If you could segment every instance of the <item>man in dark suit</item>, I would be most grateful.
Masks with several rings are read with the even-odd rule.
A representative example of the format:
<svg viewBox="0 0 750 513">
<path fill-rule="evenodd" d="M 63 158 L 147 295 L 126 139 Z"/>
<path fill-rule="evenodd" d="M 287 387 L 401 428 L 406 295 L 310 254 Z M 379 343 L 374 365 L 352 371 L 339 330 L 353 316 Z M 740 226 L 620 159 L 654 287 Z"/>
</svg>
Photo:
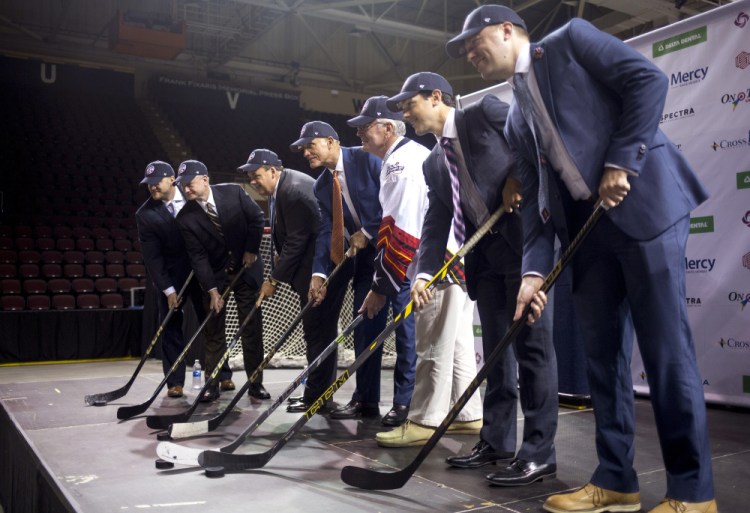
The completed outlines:
<svg viewBox="0 0 750 513">
<path fill-rule="evenodd" d="M 308 302 L 308 292 L 316 239 L 320 226 L 320 214 L 317 202 L 313 193 L 314 179 L 298 171 L 285 168 L 275 152 L 265 149 L 255 149 L 250 155 L 246 164 L 237 169 L 246 173 L 252 186 L 262 195 L 268 196 L 273 265 L 270 274 L 261 287 L 260 299 L 274 296 L 279 283 L 288 283 L 299 296 L 300 308 L 304 308 Z M 337 312 L 331 311 L 333 303 L 331 294 L 318 307 L 308 309 L 302 319 L 303 331 L 306 344 L 306 355 L 308 363 L 318 357 L 334 338 L 326 339 L 321 326 L 329 316 L 338 316 Z M 286 410 L 292 412 L 306 412 L 336 378 L 337 351 L 333 351 L 307 378 L 303 395 L 290 403 Z"/>
<path fill-rule="evenodd" d="M 423 168 L 428 188 L 429 207 L 424 221 L 416 277 L 412 290 L 413 305 L 419 309 L 432 297 L 425 284 L 442 267 L 452 221 L 457 242 L 463 244 L 503 202 L 501 191 L 517 183 L 506 179 L 517 164 L 501 133 L 509 106 L 493 96 L 486 96 L 481 102 L 462 111 L 454 108 L 452 87 L 441 75 L 422 71 L 407 78 L 399 94 L 389 99 L 389 107 L 400 109 L 417 134 L 433 133 L 439 141 L 425 161 Z M 508 466 L 486 477 L 493 485 L 516 486 L 529 484 L 556 473 L 554 440 L 557 424 L 557 370 L 550 322 L 537 324 L 519 335 L 489 376 L 483 404 L 483 424 L 479 441 L 469 455 L 448 458 L 448 464 L 463 468 L 477 467 L 516 456 Z M 465 258 L 467 292 L 476 302 L 481 322 L 484 354 L 489 354 L 504 336 L 512 317 L 521 278 L 521 229 L 519 216 L 507 213 Z M 522 445 L 516 455 L 516 416 L 519 383 L 522 410 L 525 416 Z"/>
<path fill-rule="evenodd" d="M 545 297 L 538 289 L 552 266 L 555 233 L 565 244 L 589 216 L 597 196 L 608 209 L 573 260 L 573 296 L 581 326 L 596 424 L 596 441 L 599 464 L 588 484 L 573 493 L 550 496 L 543 507 L 553 512 L 605 510 L 641 511 L 637 475 L 634 469 L 634 410 L 630 365 L 633 337 L 627 335 L 632 321 L 645 367 L 667 475 L 666 499 L 650 513 L 716 513 L 702 384 L 686 312 L 684 259 L 691 211 L 708 196 L 683 156 L 658 128 L 667 90 L 667 78 L 654 64 L 619 40 L 576 18 L 535 44 L 530 44 L 524 21 L 508 7 L 487 4 L 467 15 L 463 33 L 448 42 L 448 53 L 456 57 L 464 54 L 486 80 L 510 80 L 516 98 L 504 129 L 509 143 L 521 154 L 526 164 L 522 171 L 524 236 L 523 279 L 515 316 L 519 319 L 526 304 L 533 304 L 529 323 L 540 317 Z"/>
<path fill-rule="evenodd" d="M 177 358 L 184 348 L 185 340 L 182 329 L 183 315 L 177 296 L 178 290 L 182 288 L 190 272 L 190 263 L 185 247 L 184 241 L 175 218 L 185 204 L 185 200 L 178 188 L 174 186 L 175 176 L 173 168 L 167 162 L 153 161 L 146 167 L 144 179 L 139 183 L 146 185 L 151 196 L 136 212 L 136 222 L 144 260 L 150 279 L 160 293 L 157 300 L 160 324 L 164 320 L 171 308 L 176 310 L 162 331 L 163 370 L 165 377 Z M 174 398 L 182 397 L 186 367 L 184 359 L 167 381 L 168 390 L 167 395 Z M 199 316 L 203 317 L 203 312 L 200 289 L 194 279 L 183 296 L 190 298 Z"/>
<path fill-rule="evenodd" d="M 340 311 L 347 285 L 351 278 L 354 292 L 354 316 L 368 294 L 372 280 L 376 252 L 375 241 L 382 215 L 379 198 L 381 160 L 357 147 L 341 147 L 338 135 L 329 124 L 319 121 L 312 121 L 303 126 L 299 139 L 289 147 L 294 151 L 302 151 L 312 170 L 321 167 L 326 168 L 315 182 L 314 191 L 321 214 L 321 229 L 317 237 L 309 294 L 310 299 L 319 304 L 330 294 L 334 294 L 335 314 L 326 319 L 326 337 L 336 337 Z M 331 414 L 331 418 L 342 419 L 379 416 L 381 347 L 356 372 L 356 388 L 351 401 Z M 367 319 L 354 331 L 355 356 L 361 354 L 385 327 L 386 308 L 372 319 Z M 397 364 L 394 373 L 394 404 L 409 405 L 413 389 L 414 368 Z M 347 260 L 327 288 L 321 286 L 334 266 L 343 261 L 345 241 L 356 256 Z M 380 421 L 388 425 L 401 415 L 397 408 L 392 408 Z M 334 208 L 338 215 L 334 220 Z"/>
<path fill-rule="evenodd" d="M 204 331 L 206 339 L 206 372 L 211 373 L 226 349 L 224 302 L 221 297 L 221 292 L 230 282 L 235 273 L 242 272 L 242 278 L 235 283 L 233 291 L 240 322 L 249 314 L 258 297 L 258 291 L 263 279 L 263 263 L 259 253 L 264 224 L 263 212 L 238 184 L 210 185 L 206 166 L 199 161 L 187 160 L 180 165 L 176 181 L 181 185 L 186 198 L 190 200 L 177 217 L 192 265 L 199 282 L 208 296 L 207 307 L 217 314 L 206 324 Z M 263 359 L 262 318 L 260 308 L 241 333 L 245 371 L 248 376 L 256 369 Z M 252 399 L 261 400 L 271 398 L 262 384 L 262 373 L 256 382 L 251 384 L 248 393 Z M 218 398 L 220 389 L 216 386 L 205 393 L 204 399 L 210 401 Z"/>
</svg>

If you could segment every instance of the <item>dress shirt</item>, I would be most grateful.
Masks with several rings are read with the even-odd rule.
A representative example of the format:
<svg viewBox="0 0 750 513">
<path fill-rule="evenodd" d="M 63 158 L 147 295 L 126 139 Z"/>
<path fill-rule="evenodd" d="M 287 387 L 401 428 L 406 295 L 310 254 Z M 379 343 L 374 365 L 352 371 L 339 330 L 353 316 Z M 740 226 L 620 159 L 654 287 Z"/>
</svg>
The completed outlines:
<svg viewBox="0 0 750 513">
<path fill-rule="evenodd" d="M 552 169 L 559 173 L 572 197 L 577 200 L 590 198 L 592 194 L 565 146 L 544 104 L 531 62 L 530 49 L 530 44 L 526 43 L 520 52 L 516 63 L 515 74 L 527 73 L 527 83 L 534 106 L 534 110 L 537 115 L 536 124 L 539 139 L 538 143 L 551 164 Z M 508 80 L 513 87 L 513 76 Z"/>
<path fill-rule="evenodd" d="M 340 149 L 337 163 L 334 170 L 327 170 L 333 175 L 333 171 L 339 171 L 338 178 L 341 186 L 343 198 L 357 228 L 361 230 L 368 239 L 372 239 L 372 236 L 363 229 L 359 216 L 355 209 L 347 186 L 346 175 L 344 165 L 343 150 Z M 352 234 L 347 234 L 345 229 L 345 237 Z"/>
</svg>

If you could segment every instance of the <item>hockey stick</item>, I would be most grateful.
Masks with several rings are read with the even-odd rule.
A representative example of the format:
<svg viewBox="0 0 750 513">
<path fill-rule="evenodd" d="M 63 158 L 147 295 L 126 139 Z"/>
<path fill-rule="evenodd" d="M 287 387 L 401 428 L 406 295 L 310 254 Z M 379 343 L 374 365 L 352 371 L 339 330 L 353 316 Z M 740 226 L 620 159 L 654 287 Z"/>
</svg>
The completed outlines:
<svg viewBox="0 0 750 513">
<path fill-rule="evenodd" d="M 359 315 L 347 326 L 337 338 L 333 340 L 319 356 L 305 368 L 303 372 L 294 380 L 266 411 L 262 414 L 246 429 L 229 444 L 219 449 L 223 452 L 232 452 L 270 416 L 303 381 L 310 373 L 314 370 L 333 352 L 335 348 L 346 340 L 348 336 L 364 319 L 364 315 Z M 205 450 L 191 448 L 168 442 L 162 442 L 157 447 L 157 455 L 162 459 L 184 465 L 199 465 L 198 456 Z M 328 395 L 321 396 L 310 409 L 318 410 L 332 395 L 335 389 Z"/>
<path fill-rule="evenodd" d="M 512 324 L 498 345 L 493 349 L 480 370 L 464 392 L 456 401 L 446 417 L 436 429 L 411 464 L 401 470 L 393 472 L 382 472 L 371 469 L 351 466 L 346 466 L 342 469 L 341 478 L 346 484 L 362 489 L 373 490 L 387 490 L 401 488 L 410 478 L 441 438 L 500 358 L 508 346 L 516 337 L 525 324 L 531 307 L 529 303 L 524 311 L 522 316 Z M 601 203 L 598 203 L 594 211 L 544 281 L 540 290 L 547 293 L 580 246 L 582 242 L 592 230 L 605 210 Z"/>
<path fill-rule="evenodd" d="M 191 271 L 183 285 L 177 297 L 176 306 L 170 308 L 167 314 L 158 328 L 150 343 L 130 379 L 123 387 L 112 391 L 103 393 L 86 395 L 84 399 L 86 405 L 93 405 L 102 406 L 107 403 L 120 398 L 126 395 L 158 340 L 164 328 L 170 320 L 175 311 L 180 307 L 182 297 L 194 275 L 193 271 Z"/>
<path fill-rule="evenodd" d="M 189 419 L 189 415 L 182 419 L 172 422 L 168 432 L 172 438 L 182 438 L 201 435 L 216 429 L 234 408 L 251 384 L 255 380 L 292 333 L 308 310 L 313 307 L 313 301 L 308 301 L 305 306 L 295 318 L 247 381 L 236 394 L 224 410 L 214 417 L 208 420 L 189 423 L 184 422 Z M 351 256 L 349 250 L 343 259 L 331 272 L 321 287 L 326 287 Z M 164 428 L 170 425 L 165 424 Z"/>
<path fill-rule="evenodd" d="M 258 310 L 259 305 L 257 302 L 250 312 L 246 315 L 221 358 L 198 393 L 192 405 L 184 412 L 172 415 L 151 415 L 146 417 L 146 423 L 149 428 L 162 430 L 167 428 L 173 423 L 187 420 L 197 408 L 201 400 L 207 391 L 214 382 L 219 374 L 225 362 L 229 357 L 235 346 L 240 339 L 242 331 Z"/>
<path fill-rule="evenodd" d="M 394 318 L 392 323 L 381 332 L 366 349 L 344 371 L 287 432 L 284 436 L 269 449 L 263 453 L 238 455 L 228 452 L 237 448 L 234 444 L 221 448 L 219 452 L 211 450 L 203 451 L 198 457 L 199 464 L 203 467 L 221 466 L 230 471 L 261 468 L 292 438 L 319 409 L 321 405 L 351 377 L 354 373 L 413 312 L 413 301 L 410 301 L 401 313 Z M 432 278 L 425 287 L 430 287 L 444 278 L 454 261 L 461 258 L 473 248 L 478 242 L 492 227 L 504 213 L 503 208 L 499 207 L 475 233 L 443 266 Z"/>
<path fill-rule="evenodd" d="M 216 311 L 212 310 L 205 318 L 189 341 L 186 344 L 183 350 L 179 355 L 168 372 L 160 383 L 151 397 L 145 402 L 138 405 L 126 406 L 120 407 L 117 412 L 117 418 L 120 420 L 127 420 L 146 411 L 158 395 L 160 391 L 167 382 L 168 378 L 173 374 L 186 355 L 192 344 L 205 327 L 208 321 L 216 315 Z M 232 288 L 243 273 L 245 266 L 238 272 L 227 286 L 221 296 L 221 300 L 226 300 Z"/>
</svg>

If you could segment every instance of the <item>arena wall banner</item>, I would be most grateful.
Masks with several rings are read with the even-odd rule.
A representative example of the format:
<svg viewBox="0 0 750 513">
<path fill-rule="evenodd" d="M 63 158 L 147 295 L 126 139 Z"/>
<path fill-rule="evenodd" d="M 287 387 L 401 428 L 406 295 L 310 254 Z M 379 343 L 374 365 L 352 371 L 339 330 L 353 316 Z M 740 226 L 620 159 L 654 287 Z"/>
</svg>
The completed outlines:
<svg viewBox="0 0 750 513">
<path fill-rule="evenodd" d="M 691 229 L 685 258 L 687 307 L 706 398 L 710 402 L 750 407 L 750 0 L 740 0 L 626 42 L 655 63 L 669 78 L 669 90 L 661 121 L 661 128 L 682 151 L 710 192 L 710 198 L 691 214 Z M 506 102 L 512 102 L 512 92 L 507 82 L 459 98 L 459 106 L 466 107 L 490 92 Z M 647 378 L 635 343 L 631 368 L 634 388 L 637 393 L 648 394 Z"/>
<path fill-rule="evenodd" d="M 685 261 L 688 312 L 707 402 L 750 406 L 750 246 L 750 0 L 741 0 L 640 37 L 628 43 L 659 66 L 669 78 L 669 91 L 660 127 L 683 152 L 710 192 L 710 199 L 691 213 L 691 226 Z M 631 365 L 634 388 L 638 393 L 648 393 L 648 384 L 637 347 Z"/>
</svg>

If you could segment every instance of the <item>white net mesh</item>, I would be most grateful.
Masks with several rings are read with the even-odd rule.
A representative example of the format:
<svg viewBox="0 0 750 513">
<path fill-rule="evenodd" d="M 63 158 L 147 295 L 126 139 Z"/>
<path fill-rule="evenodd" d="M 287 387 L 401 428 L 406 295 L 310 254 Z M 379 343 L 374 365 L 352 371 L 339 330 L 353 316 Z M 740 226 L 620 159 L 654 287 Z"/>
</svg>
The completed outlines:
<svg viewBox="0 0 750 513">
<path fill-rule="evenodd" d="M 287 330 L 300 311 L 298 295 L 286 284 L 279 284 L 275 296 L 262 302 L 264 351 L 266 352 L 277 343 L 282 334 Z M 305 355 L 305 343 L 300 322 L 292 334 L 269 363 L 269 367 L 304 367 L 307 363 Z M 226 313 L 226 338 L 228 343 L 235 334 L 240 323 L 233 295 L 230 295 Z M 340 330 L 351 322 L 352 316 L 353 291 L 348 287 L 339 321 Z M 384 343 L 383 367 L 392 366 L 395 359 L 395 338 L 392 334 Z M 353 344 L 351 338 L 339 348 L 339 365 L 348 365 L 354 358 Z M 265 234 L 262 240 L 260 251 L 265 263 L 264 276 L 268 276 L 270 269 L 270 234 Z M 241 343 L 237 343 L 230 356 L 230 365 L 232 369 L 243 368 Z M 389 314 L 387 323 L 392 323 L 392 315 Z"/>
</svg>

